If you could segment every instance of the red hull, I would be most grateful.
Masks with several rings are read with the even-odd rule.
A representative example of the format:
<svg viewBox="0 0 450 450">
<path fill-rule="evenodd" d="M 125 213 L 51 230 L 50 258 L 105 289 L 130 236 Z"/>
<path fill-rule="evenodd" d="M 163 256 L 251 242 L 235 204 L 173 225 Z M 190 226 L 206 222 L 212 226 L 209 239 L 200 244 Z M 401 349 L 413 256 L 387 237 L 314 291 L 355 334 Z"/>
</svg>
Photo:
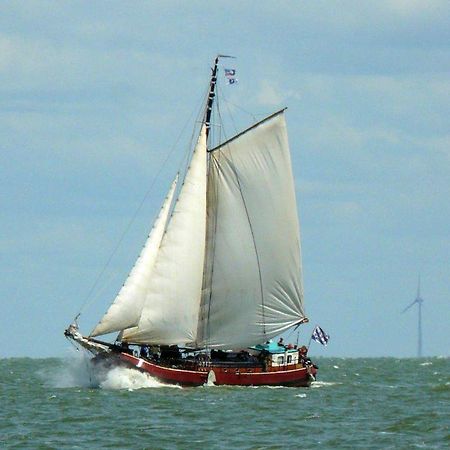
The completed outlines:
<svg viewBox="0 0 450 450">
<path fill-rule="evenodd" d="M 192 370 L 168 367 L 156 364 L 129 354 L 121 353 L 120 360 L 147 373 L 165 383 L 182 385 L 183 386 L 200 386 L 208 383 L 208 376 L 212 370 L 215 378 L 214 385 L 223 385 L 256 386 L 264 385 L 281 386 L 309 386 L 313 380 L 317 371 L 314 367 L 306 368 L 299 365 L 294 365 L 274 368 L 264 371 L 260 368 L 252 368 L 235 366 L 231 367 L 224 367 L 214 366 L 214 362 L 206 367 L 198 367 Z"/>
</svg>

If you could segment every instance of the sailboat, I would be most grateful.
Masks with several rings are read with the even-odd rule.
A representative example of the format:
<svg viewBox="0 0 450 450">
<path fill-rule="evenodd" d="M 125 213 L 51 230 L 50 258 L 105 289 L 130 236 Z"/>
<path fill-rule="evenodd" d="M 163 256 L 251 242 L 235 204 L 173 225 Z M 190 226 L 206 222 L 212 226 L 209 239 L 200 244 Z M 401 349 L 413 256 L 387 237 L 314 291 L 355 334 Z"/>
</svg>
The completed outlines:
<svg viewBox="0 0 450 450">
<path fill-rule="evenodd" d="M 215 58 L 209 83 L 209 91 L 196 144 L 183 180 L 174 179 L 143 249 L 119 293 L 105 314 L 88 336 L 81 335 L 76 319 L 65 331 L 65 335 L 95 355 L 94 361 L 122 364 L 147 373 L 163 382 L 182 386 L 221 385 L 246 385 L 309 386 L 316 376 L 317 368 L 307 356 L 306 346 L 285 345 L 272 339 L 307 322 L 304 308 L 299 224 L 284 109 L 274 113 L 214 147 L 210 143 L 211 117 L 217 84 L 219 56 Z M 115 343 L 98 340 L 99 336 L 119 332 Z"/>
</svg>

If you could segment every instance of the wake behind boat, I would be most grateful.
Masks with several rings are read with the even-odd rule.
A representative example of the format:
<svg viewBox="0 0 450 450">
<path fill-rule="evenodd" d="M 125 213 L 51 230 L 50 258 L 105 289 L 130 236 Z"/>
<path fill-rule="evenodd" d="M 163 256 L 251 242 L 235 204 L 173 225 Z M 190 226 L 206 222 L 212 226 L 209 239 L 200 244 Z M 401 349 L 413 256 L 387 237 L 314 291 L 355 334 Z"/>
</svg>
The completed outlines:
<svg viewBox="0 0 450 450">
<path fill-rule="evenodd" d="M 304 312 L 299 225 L 284 110 L 278 111 L 228 140 L 215 146 L 210 143 L 211 118 L 216 91 L 219 55 L 214 62 L 204 114 L 196 145 L 183 181 L 178 189 L 178 175 L 174 180 L 141 253 L 121 290 L 102 319 L 87 337 L 81 335 L 75 321 L 64 334 L 97 356 L 93 360 L 124 364 L 148 373 L 163 382 L 195 386 L 211 383 L 219 385 L 269 385 L 308 386 L 315 377 L 318 369 L 308 359 L 306 347 L 271 342 L 273 338 L 308 321 Z M 102 341 L 96 337 L 119 331 L 115 344 Z M 228 71 L 229 78 L 235 71 Z"/>
</svg>

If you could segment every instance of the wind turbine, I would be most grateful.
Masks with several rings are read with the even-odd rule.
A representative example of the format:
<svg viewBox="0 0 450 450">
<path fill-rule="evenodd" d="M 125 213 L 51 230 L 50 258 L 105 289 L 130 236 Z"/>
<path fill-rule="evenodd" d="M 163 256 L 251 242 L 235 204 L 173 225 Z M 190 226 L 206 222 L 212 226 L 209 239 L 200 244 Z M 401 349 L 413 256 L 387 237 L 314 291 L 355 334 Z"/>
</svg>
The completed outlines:
<svg viewBox="0 0 450 450">
<path fill-rule="evenodd" d="M 417 355 L 419 358 L 422 357 L 422 304 L 424 300 L 421 298 L 420 291 L 420 274 L 419 276 L 418 283 L 418 287 L 416 299 L 401 312 L 403 313 L 405 312 L 409 309 L 416 304 L 418 304 L 418 348 Z"/>
</svg>

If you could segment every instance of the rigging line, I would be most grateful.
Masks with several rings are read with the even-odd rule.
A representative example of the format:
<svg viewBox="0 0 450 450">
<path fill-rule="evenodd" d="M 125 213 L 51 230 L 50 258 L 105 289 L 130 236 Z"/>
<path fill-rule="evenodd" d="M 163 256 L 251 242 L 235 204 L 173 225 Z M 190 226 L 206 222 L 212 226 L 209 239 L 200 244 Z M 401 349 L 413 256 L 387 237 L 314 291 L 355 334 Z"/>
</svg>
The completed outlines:
<svg viewBox="0 0 450 450">
<path fill-rule="evenodd" d="M 96 279 L 95 280 L 76 316 L 78 318 L 86 307 L 90 305 L 93 300 L 91 297 L 99 282 L 110 265 L 111 262 L 121 245 L 125 237 L 134 223 L 143 206 L 153 189 L 155 184 L 173 153 L 181 137 L 191 120 L 194 112 L 192 112 L 181 130 L 154 178 L 148 189 L 131 219 L 125 229 L 120 236 L 119 240 Z"/>
<path fill-rule="evenodd" d="M 74 346 L 75 349 L 79 352 L 80 350 L 76 344 L 71 340 L 73 339 L 69 339 L 67 336 L 66 338 L 70 344 Z"/>
<path fill-rule="evenodd" d="M 219 96 L 217 104 L 217 110 L 218 122 L 220 125 L 220 137 L 217 145 L 220 145 L 221 142 L 225 142 L 229 140 L 225 122 L 220 109 L 219 105 L 219 101 L 225 100 L 224 90 L 221 87 L 218 91 Z M 226 104 L 226 100 L 225 102 L 226 112 L 230 120 L 232 126 L 234 130 L 232 134 L 236 134 L 238 131 L 238 127 L 237 127 L 230 109 Z"/>
<path fill-rule="evenodd" d="M 222 100 L 224 100 L 227 113 L 230 118 L 230 120 L 234 129 L 234 134 L 237 134 L 238 130 L 238 127 L 237 127 L 230 109 L 224 95 L 222 90 L 220 90 L 219 93 L 221 97 Z M 223 125 L 223 123 L 221 115 L 219 111 L 220 122 L 221 121 Z M 224 133 L 225 141 L 227 140 L 226 134 L 224 129 Z"/>
<path fill-rule="evenodd" d="M 116 274 L 110 273 L 106 274 L 106 272 L 101 279 L 97 284 L 96 291 L 92 293 L 92 296 L 88 304 L 89 305 L 95 302 L 100 298 L 107 292 L 108 287 L 112 285 L 116 285 L 120 283 L 120 274 Z M 123 287 L 124 283 L 122 283 L 121 288 Z"/>
<path fill-rule="evenodd" d="M 258 120 L 254 113 L 248 111 L 237 104 L 230 101 L 223 97 L 223 101 L 228 104 L 233 106 L 245 113 L 252 117 L 252 118 L 256 123 Z M 263 116 L 266 114 L 259 114 L 259 116 Z"/>
<path fill-rule="evenodd" d="M 286 336 L 286 340 L 292 335 L 295 330 L 296 332 L 296 328 L 292 327 L 288 334 Z M 298 337 L 297 340 L 298 342 Z"/>
<path fill-rule="evenodd" d="M 221 137 L 223 133 L 224 141 L 224 142 L 228 141 L 227 133 L 225 129 L 225 125 L 220 109 L 218 108 L 217 110 L 218 120 L 221 126 L 220 133 L 221 131 Z M 228 109 L 228 113 L 230 116 L 231 121 L 235 129 L 235 132 L 237 132 L 237 129 L 229 110 Z"/>
<path fill-rule="evenodd" d="M 194 142 L 195 136 L 199 134 L 198 130 L 194 125 L 191 135 L 190 139 L 189 144 L 185 152 L 185 154 L 179 166 L 179 173 L 181 170 L 181 168 L 184 164 L 184 171 L 182 172 L 183 176 L 183 182 L 179 185 L 183 185 L 185 176 L 187 172 L 193 152 Z M 209 92 L 208 88 L 203 95 L 200 104 L 200 106 L 197 111 L 195 123 L 199 124 L 197 123 L 202 123 L 201 118 L 203 115 L 204 104 Z M 193 114 L 189 117 L 191 118 Z"/>
</svg>

